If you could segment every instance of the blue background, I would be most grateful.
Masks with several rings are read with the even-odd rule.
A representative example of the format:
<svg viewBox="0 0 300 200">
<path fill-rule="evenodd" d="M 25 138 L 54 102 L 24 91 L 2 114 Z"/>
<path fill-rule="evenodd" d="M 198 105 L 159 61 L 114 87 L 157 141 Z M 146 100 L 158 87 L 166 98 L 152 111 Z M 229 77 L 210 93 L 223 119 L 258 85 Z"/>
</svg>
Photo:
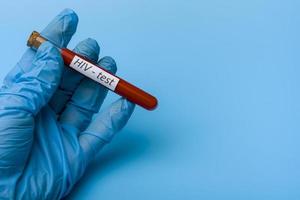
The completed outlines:
<svg viewBox="0 0 300 200">
<path fill-rule="evenodd" d="M 1 63 L 0 78 L 4 77 L 21 56 L 26 48 L 26 39 L 33 29 L 40 31 L 59 11 L 66 7 L 72 8 L 78 13 L 80 20 L 77 32 L 69 46 L 71 49 L 78 42 L 90 36 L 98 40 L 102 49 L 101 55 L 112 55 L 116 60 L 119 67 L 118 74 L 123 77 L 157 96 L 159 100 L 159 106 L 157 110 L 149 112 L 138 107 L 126 128 L 121 131 L 112 143 L 105 148 L 95 163 L 76 186 L 68 199 L 121 199 L 125 200 L 138 199 L 148 200 L 159 199 L 228 199 L 232 200 L 239 199 L 280 199 L 287 200 L 300 199 L 300 75 L 299 44 L 300 26 L 299 1 L 259 0 L 244 1 L 236 0 L 185 1 L 157 0 L 133 0 L 129 1 L 115 0 L 89 1 L 5 1 L 1 1 L 0 24 Z M 106 105 L 118 97 L 114 94 L 110 94 Z"/>
</svg>

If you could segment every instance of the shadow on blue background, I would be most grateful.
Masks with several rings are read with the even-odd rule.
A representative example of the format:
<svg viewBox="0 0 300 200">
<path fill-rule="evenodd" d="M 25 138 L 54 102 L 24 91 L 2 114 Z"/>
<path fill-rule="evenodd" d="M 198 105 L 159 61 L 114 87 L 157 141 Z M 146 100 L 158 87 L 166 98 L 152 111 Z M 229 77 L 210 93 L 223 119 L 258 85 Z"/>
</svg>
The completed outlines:
<svg viewBox="0 0 300 200">
<path fill-rule="evenodd" d="M 119 140 L 113 146 L 113 148 L 106 147 L 101 154 L 97 160 L 88 168 L 87 172 L 79 183 L 74 189 L 76 195 L 77 189 L 81 187 L 82 183 L 86 182 L 91 179 L 97 173 L 97 179 L 101 181 L 102 177 L 109 175 L 110 171 L 112 174 L 114 170 L 122 170 L 122 168 L 130 162 L 138 162 L 142 156 L 148 155 L 149 146 L 154 146 L 159 149 L 161 148 L 158 142 L 153 141 L 156 140 L 150 137 L 146 138 L 137 133 L 133 134 L 131 133 L 125 132 L 126 136 L 123 141 Z M 110 166 L 116 166 L 113 168 Z"/>
</svg>

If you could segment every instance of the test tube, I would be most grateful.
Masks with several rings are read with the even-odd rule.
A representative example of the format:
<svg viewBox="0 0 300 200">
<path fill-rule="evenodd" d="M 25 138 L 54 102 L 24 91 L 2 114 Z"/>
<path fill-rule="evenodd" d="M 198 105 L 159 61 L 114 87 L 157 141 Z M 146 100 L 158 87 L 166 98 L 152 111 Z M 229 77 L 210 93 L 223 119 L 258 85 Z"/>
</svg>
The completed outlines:
<svg viewBox="0 0 300 200">
<path fill-rule="evenodd" d="M 80 73 L 104 86 L 110 90 L 122 96 L 132 102 L 148 110 L 152 110 L 156 108 L 157 104 L 157 99 L 153 96 L 137 87 L 124 80 L 119 77 L 112 74 L 106 70 L 102 67 L 93 63 L 93 62 L 86 58 L 66 48 L 58 48 L 64 61 L 65 65 L 70 67 Z M 37 50 L 41 44 L 48 40 L 42 36 L 37 32 L 33 31 L 29 38 L 27 42 L 27 46 L 31 47 L 32 49 Z"/>
</svg>

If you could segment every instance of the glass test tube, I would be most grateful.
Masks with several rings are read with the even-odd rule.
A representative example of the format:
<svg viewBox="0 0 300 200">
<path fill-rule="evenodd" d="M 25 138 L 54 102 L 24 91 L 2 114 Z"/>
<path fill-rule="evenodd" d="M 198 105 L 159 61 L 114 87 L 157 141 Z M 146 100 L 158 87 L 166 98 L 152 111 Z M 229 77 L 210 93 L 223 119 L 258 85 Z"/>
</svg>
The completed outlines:
<svg viewBox="0 0 300 200">
<path fill-rule="evenodd" d="M 152 110 L 156 108 L 157 104 L 157 99 L 153 96 L 124 80 L 119 77 L 112 74 L 99 65 L 93 64 L 93 62 L 82 56 L 66 48 L 59 48 L 63 59 L 66 66 L 68 66 L 91 79 L 99 83 L 114 92 L 122 96 L 136 104 L 148 110 Z M 36 51 L 40 45 L 48 39 L 42 37 L 37 31 L 33 31 L 28 40 L 27 45 Z"/>
</svg>

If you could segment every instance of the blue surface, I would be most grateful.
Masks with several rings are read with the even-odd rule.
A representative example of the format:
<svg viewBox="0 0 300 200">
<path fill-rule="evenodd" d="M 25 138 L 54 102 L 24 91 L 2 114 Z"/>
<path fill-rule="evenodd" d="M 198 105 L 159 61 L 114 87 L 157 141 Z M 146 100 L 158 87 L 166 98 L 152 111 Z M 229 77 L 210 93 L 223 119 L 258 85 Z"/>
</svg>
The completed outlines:
<svg viewBox="0 0 300 200">
<path fill-rule="evenodd" d="M 146 200 L 159 199 L 256 199 L 290 199 L 300 199 L 300 74 L 299 45 L 300 25 L 299 2 L 294 1 L 264 0 L 241 1 L 237 0 L 185 1 L 135 0 L 129 1 L 113 0 L 72 2 L 68 1 L 18 1 L 1 2 L 0 23 L 1 36 L 0 41 L 2 47 L 0 76 L 1 80 L 26 49 L 26 40 L 33 28 L 39 31 L 60 11 L 66 7 L 72 8 L 78 13 L 80 20 L 77 33 L 68 47 L 73 48 L 77 42 L 91 36 L 98 40 L 102 49 L 101 55 L 111 55 L 117 60 L 119 68 L 118 75 L 155 94 L 160 101 L 159 108 L 151 113 L 138 107 L 128 125 L 100 155 L 97 161 L 77 185 L 68 199 L 142 199 Z M 108 103 L 117 98 L 116 94 L 109 94 Z"/>
</svg>

